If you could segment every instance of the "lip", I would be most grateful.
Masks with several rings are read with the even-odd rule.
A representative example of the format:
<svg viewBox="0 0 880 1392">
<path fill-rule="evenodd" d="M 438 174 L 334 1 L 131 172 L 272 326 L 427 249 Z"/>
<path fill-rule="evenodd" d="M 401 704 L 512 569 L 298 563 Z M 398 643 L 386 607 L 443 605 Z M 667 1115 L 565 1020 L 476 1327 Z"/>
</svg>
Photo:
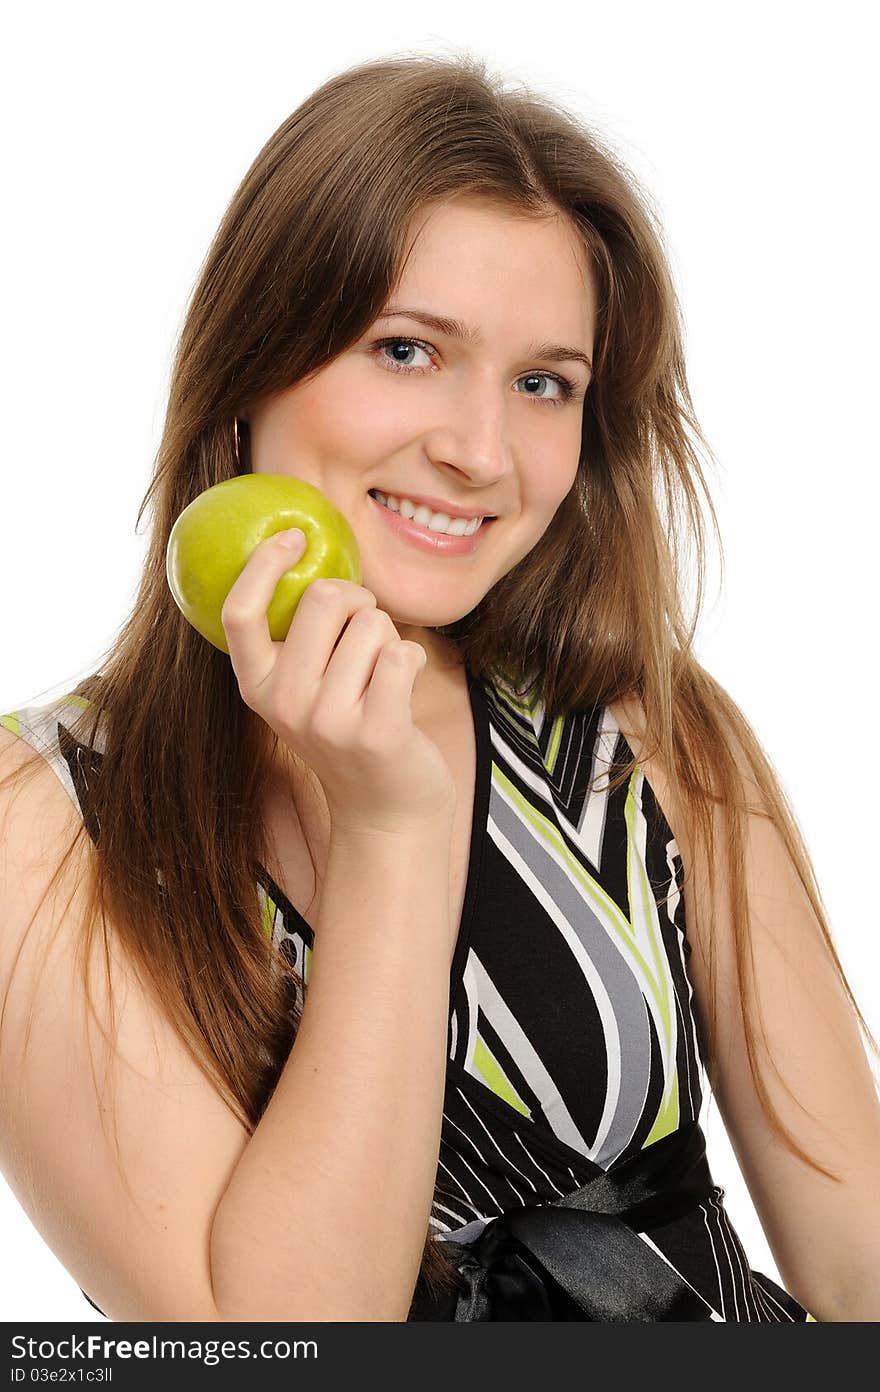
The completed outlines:
<svg viewBox="0 0 880 1392">
<path fill-rule="evenodd" d="M 417 506 L 423 505 L 428 507 L 431 511 L 448 515 L 450 519 L 463 518 L 467 520 L 472 520 L 478 516 L 492 516 L 494 521 L 494 515 L 481 514 L 477 511 L 464 508 L 437 498 L 425 495 L 417 496 L 405 492 L 398 495 L 394 490 L 387 490 L 376 487 L 376 491 L 383 492 L 387 496 L 407 499 Z"/>
<path fill-rule="evenodd" d="M 368 494 L 369 500 L 380 514 L 386 524 L 397 536 L 429 554 L 453 556 L 469 555 L 477 549 L 496 520 L 484 521 L 473 535 L 459 537 L 431 531 L 393 511 Z"/>
</svg>

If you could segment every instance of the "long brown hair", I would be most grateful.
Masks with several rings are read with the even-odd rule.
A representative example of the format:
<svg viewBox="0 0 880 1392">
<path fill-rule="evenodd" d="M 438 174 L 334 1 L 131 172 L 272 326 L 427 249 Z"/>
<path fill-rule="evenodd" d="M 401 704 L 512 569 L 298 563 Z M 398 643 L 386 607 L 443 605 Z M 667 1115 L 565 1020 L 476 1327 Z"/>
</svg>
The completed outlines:
<svg viewBox="0 0 880 1392">
<path fill-rule="evenodd" d="M 106 723 L 100 776 L 90 780 L 85 819 L 57 869 L 56 878 L 91 821 L 101 835 L 83 858 L 92 896 L 81 927 L 87 945 L 108 911 L 126 951 L 192 1054 L 249 1131 L 257 1125 L 290 1050 L 300 1018 L 297 972 L 267 938 L 255 891 L 255 866 L 275 864 L 261 814 L 266 773 L 276 763 L 277 737 L 241 700 L 231 662 L 183 620 L 165 581 L 166 544 L 175 519 L 200 492 L 238 472 L 232 421 L 253 404 L 314 374 L 365 334 L 396 284 L 413 215 L 456 197 L 480 198 L 524 216 L 564 215 L 579 236 L 600 291 L 593 378 L 584 404 L 582 443 L 576 482 L 537 545 L 463 619 L 437 631 L 452 640 L 476 676 L 508 675 L 553 716 L 638 695 L 650 738 L 680 790 L 689 825 L 714 868 L 713 804 L 729 808 L 729 864 L 737 966 L 751 1071 L 768 1118 L 797 1156 L 836 1179 L 802 1151 L 774 1111 L 757 1064 L 744 864 L 746 800 L 736 745 L 744 753 L 765 814 L 778 828 L 802 881 L 853 1009 L 877 1052 L 835 951 L 810 857 L 777 776 L 742 712 L 691 651 L 704 588 L 705 546 L 698 487 L 719 530 L 696 447 L 712 453 L 695 419 L 685 369 L 681 315 L 656 212 L 624 162 L 582 118 L 522 87 L 506 86 L 471 54 L 450 58 L 408 54 L 364 62 L 328 80 L 290 115 L 260 150 L 226 210 L 193 290 L 174 359 L 167 410 L 152 480 L 137 517 L 152 505 L 151 543 L 131 613 L 97 671 L 73 689 Z M 420 1275 L 435 1292 L 455 1285 L 454 1271 L 428 1230 Z M 686 542 L 694 545 L 699 583 L 691 623 L 685 622 L 682 594 Z M 710 1027 L 702 1052 L 711 1079 L 717 1003 L 713 971 Z M 636 768 L 635 759 L 612 780 L 615 788 Z M 83 952 L 83 984 L 90 1003 L 87 950 Z"/>
</svg>

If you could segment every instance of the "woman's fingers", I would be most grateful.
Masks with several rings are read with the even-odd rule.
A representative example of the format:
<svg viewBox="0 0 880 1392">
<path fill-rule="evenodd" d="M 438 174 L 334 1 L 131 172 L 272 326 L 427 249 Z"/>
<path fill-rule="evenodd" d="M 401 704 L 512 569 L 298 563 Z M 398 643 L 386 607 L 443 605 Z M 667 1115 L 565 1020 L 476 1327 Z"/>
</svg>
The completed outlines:
<svg viewBox="0 0 880 1392">
<path fill-rule="evenodd" d="M 230 652 L 230 656 L 242 696 L 251 697 L 273 671 L 276 660 L 276 645 L 270 635 L 267 612 L 281 576 L 296 564 L 305 552 L 305 537 L 296 549 L 283 545 L 276 533 L 256 546 L 227 594 L 220 615 Z"/>
<path fill-rule="evenodd" d="M 381 652 L 389 641 L 399 641 L 399 635 L 389 615 L 372 604 L 362 606 L 352 614 L 327 665 L 322 684 L 322 706 L 328 719 L 347 714 L 357 708 L 369 686 Z"/>
<path fill-rule="evenodd" d="M 397 712 L 407 727 L 412 725 L 411 697 L 415 681 L 427 663 L 427 655 L 424 648 L 416 642 L 398 639 L 384 646 L 375 665 L 375 671 L 364 701 L 364 724 L 372 739 L 380 744 L 383 731 L 390 725 L 391 713 Z"/>
</svg>

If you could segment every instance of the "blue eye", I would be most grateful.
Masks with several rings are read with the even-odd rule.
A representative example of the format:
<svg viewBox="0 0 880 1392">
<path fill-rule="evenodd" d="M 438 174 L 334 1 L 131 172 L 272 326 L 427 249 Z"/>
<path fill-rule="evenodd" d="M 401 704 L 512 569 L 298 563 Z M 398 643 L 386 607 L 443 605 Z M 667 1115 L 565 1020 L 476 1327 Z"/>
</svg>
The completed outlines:
<svg viewBox="0 0 880 1392">
<path fill-rule="evenodd" d="M 430 346 L 414 338 L 396 336 L 380 339 L 371 345 L 371 349 L 378 358 L 382 365 L 392 371 L 408 373 L 422 373 L 431 369 L 424 367 L 414 367 L 394 361 L 384 355 L 384 349 L 404 344 L 409 350 L 418 349 L 429 355 L 434 351 Z M 565 404 L 577 395 L 576 384 L 561 375 L 543 372 L 528 373 L 519 381 L 538 381 L 542 380 L 557 383 L 562 394 L 558 397 L 537 396 L 533 393 L 523 393 L 543 403 L 556 406 Z"/>
<path fill-rule="evenodd" d="M 402 345 L 406 347 L 408 351 L 420 351 L 428 353 L 428 349 L 422 345 L 415 342 L 414 340 L 397 338 L 383 340 L 376 346 L 380 351 L 387 347 L 395 348 Z M 397 360 L 387 359 L 383 359 L 383 361 L 395 367 L 402 367 L 406 370 L 411 365 L 402 363 Z"/>
</svg>

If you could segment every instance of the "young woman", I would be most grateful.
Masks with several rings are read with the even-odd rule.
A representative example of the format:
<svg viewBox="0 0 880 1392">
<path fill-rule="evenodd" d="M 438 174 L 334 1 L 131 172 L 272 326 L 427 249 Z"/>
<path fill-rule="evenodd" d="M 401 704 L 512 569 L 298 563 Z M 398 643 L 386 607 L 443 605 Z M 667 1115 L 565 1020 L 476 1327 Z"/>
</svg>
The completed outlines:
<svg viewBox="0 0 880 1392">
<path fill-rule="evenodd" d="M 838 962 L 808 854 L 774 771 L 741 710 L 696 659 L 682 609 L 680 557 L 690 528 L 702 569 L 701 472 L 675 292 L 660 236 L 634 178 L 583 123 L 526 91 L 504 91 L 476 60 L 410 59 L 367 62 L 324 84 L 268 140 L 229 206 L 195 288 L 179 344 L 154 480 L 152 542 L 133 612 L 99 669 L 60 700 L 3 716 L 0 1166 L 27 1213 L 89 1298 L 113 1320 L 834 1320 L 878 1318 L 880 1110 L 858 1024 L 870 1035 Z M 296 475 L 321 489 L 350 520 L 360 547 L 364 584 L 318 580 L 307 589 L 284 644 L 271 641 L 264 614 L 280 577 L 303 553 L 275 535 L 255 549 L 223 605 L 228 658 L 183 621 L 165 581 L 165 551 L 174 519 L 206 487 L 247 471 Z M 751 1268 L 706 1163 L 699 1124 L 704 1076 L 717 1098 L 786 1288 Z"/>
</svg>

